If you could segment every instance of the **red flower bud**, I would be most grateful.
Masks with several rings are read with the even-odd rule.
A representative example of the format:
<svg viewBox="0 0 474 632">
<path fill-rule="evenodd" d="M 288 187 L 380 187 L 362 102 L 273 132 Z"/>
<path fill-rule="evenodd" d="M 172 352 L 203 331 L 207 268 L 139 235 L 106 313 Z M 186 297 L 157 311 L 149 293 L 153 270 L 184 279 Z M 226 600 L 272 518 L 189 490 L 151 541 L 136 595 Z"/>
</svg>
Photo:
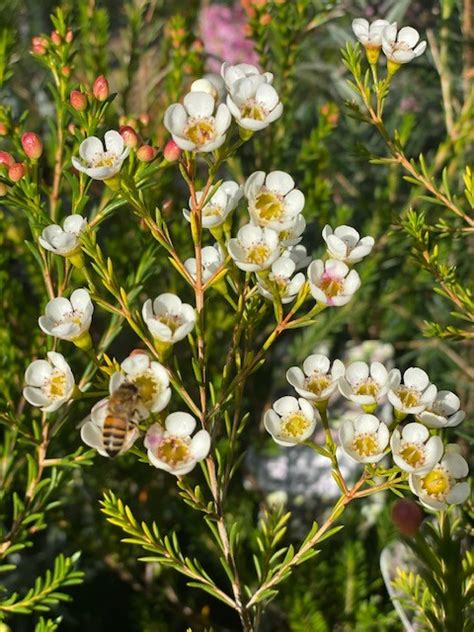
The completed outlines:
<svg viewBox="0 0 474 632">
<path fill-rule="evenodd" d="M 43 149 L 43 144 L 41 138 L 36 134 L 32 132 L 25 132 L 21 138 L 21 142 L 23 150 L 28 157 L 33 160 L 37 160 L 42 155 Z"/>
<path fill-rule="evenodd" d="M 150 145 L 142 145 L 137 152 L 137 159 L 143 162 L 148 162 L 154 159 L 157 153 L 155 149 Z"/>
<path fill-rule="evenodd" d="M 24 176 L 26 172 L 25 164 L 21 163 L 15 163 L 9 167 L 8 176 L 13 182 L 17 182 L 21 180 Z"/>
<path fill-rule="evenodd" d="M 72 42 L 74 37 L 73 32 L 71 29 L 69 29 L 66 34 L 65 39 L 67 43 L 71 43 Z"/>
<path fill-rule="evenodd" d="M 134 129 L 131 127 L 126 125 L 119 128 L 119 132 L 123 139 L 125 144 L 130 147 L 136 147 L 139 141 L 138 136 Z"/>
<path fill-rule="evenodd" d="M 100 75 L 95 79 L 93 86 L 93 94 L 95 98 L 99 101 L 104 101 L 108 98 L 109 94 L 109 85 L 107 80 L 104 75 Z"/>
<path fill-rule="evenodd" d="M 50 35 L 52 42 L 56 45 L 60 45 L 62 42 L 62 38 L 58 31 L 56 30 L 55 30 L 51 32 L 51 37 Z"/>
<path fill-rule="evenodd" d="M 8 133 L 8 129 L 6 124 L 2 122 L 0 122 L 0 136 L 6 136 Z"/>
<path fill-rule="evenodd" d="M 15 161 L 12 155 L 6 151 L 0 150 L 0 164 L 3 164 L 9 167 L 10 167 L 15 164 Z"/>
<path fill-rule="evenodd" d="M 69 77 L 71 73 L 71 68 L 68 66 L 66 65 L 61 67 L 61 72 L 64 77 Z"/>
<path fill-rule="evenodd" d="M 77 90 L 72 90 L 69 97 L 71 105 L 76 111 L 84 111 L 87 107 L 87 98 L 85 94 Z"/>
<path fill-rule="evenodd" d="M 36 36 L 32 38 L 32 52 L 38 55 L 44 55 L 48 46 L 48 40 L 45 38 L 41 36 Z"/>
<path fill-rule="evenodd" d="M 391 511 L 391 517 L 393 522 L 397 527 L 401 534 L 410 537 L 416 535 L 423 520 L 424 516 L 423 512 L 419 505 L 414 500 L 406 499 L 399 499 L 393 505 Z"/>
<path fill-rule="evenodd" d="M 175 162 L 180 158 L 182 151 L 178 146 L 175 141 L 171 139 L 167 143 L 163 151 L 164 157 L 168 162 Z"/>
</svg>

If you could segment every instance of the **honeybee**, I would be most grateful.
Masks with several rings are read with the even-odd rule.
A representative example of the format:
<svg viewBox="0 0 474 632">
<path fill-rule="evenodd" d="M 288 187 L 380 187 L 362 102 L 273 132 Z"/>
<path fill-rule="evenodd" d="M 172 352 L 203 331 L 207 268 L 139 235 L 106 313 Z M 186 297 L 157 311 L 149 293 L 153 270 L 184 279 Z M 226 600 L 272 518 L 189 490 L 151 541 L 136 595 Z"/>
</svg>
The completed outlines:
<svg viewBox="0 0 474 632">
<path fill-rule="evenodd" d="M 134 383 L 125 381 L 108 397 L 108 413 L 105 419 L 102 431 L 102 437 L 104 448 L 108 455 L 113 458 L 120 453 L 131 427 L 137 425 L 137 411 L 139 396 L 139 391 L 137 387 Z"/>
</svg>

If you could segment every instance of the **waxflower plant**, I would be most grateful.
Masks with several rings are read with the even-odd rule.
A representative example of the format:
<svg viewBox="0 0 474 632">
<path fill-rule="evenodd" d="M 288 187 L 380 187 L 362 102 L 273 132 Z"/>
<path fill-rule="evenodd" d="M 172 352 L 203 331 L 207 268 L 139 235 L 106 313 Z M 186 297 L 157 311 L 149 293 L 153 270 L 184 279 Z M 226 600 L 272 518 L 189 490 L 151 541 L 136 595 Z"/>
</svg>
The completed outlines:
<svg viewBox="0 0 474 632">
<path fill-rule="evenodd" d="M 40 135 L 23 129 L 16 141 L 20 156 L 0 152 L 2 200 L 13 213 L 24 212 L 31 235 L 29 247 L 39 271 L 34 278 L 44 284 L 45 298 L 37 309 L 37 333 L 45 349 L 26 368 L 20 412 L 4 417 L 15 433 L 26 403 L 31 404 L 32 430 L 20 434 L 35 456 L 25 456 L 27 484 L 24 499 L 13 495 L 14 516 L 0 543 L 2 558 L 26 547 L 29 533 L 44 527 L 41 511 L 56 505 L 48 500 L 59 470 L 89 465 L 96 459 L 112 472 L 115 458 L 151 484 L 157 480 L 194 512 L 196 525 L 210 533 L 205 555 L 218 563 L 207 566 L 203 550 L 188 556 L 179 529 L 167 533 L 159 515 L 153 524 L 138 518 L 114 490 L 105 492 L 100 506 L 108 521 L 127 536 L 124 541 L 147 551 L 146 561 L 180 572 L 195 587 L 231 609 L 245 632 L 257 631 L 282 583 L 339 531 L 337 524 L 349 504 L 383 491 L 414 496 L 427 511 L 443 511 L 468 499 L 468 463 L 441 434 L 465 419 L 457 394 L 439 389 L 419 366 L 400 371 L 377 361 L 345 363 L 316 351 L 285 372 L 291 390 L 268 405 L 248 406 L 253 377 L 282 337 L 348 312 L 364 290 L 364 271 L 377 249 L 377 239 L 344 222 L 321 223 L 318 255 L 313 257 L 302 243 L 310 215 L 300 169 L 264 163 L 270 157 L 262 152 L 257 169 L 239 158 L 265 140 L 278 141 L 285 118 L 285 76 L 278 76 L 255 64 L 223 62 L 220 77 L 207 76 L 188 82 L 177 64 L 165 75 L 172 98 L 166 102 L 163 120 L 123 115 L 116 121 L 110 107 L 115 97 L 103 73 L 80 87 L 70 79 L 76 53 L 74 35 L 60 10 L 56 13 L 52 35 L 35 37 L 31 52 L 52 74 L 54 96 L 58 113 L 52 182 L 40 182 L 40 165 L 47 158 Z M 237 522 L 231 487 L 236 485 L 246 435 L 284 453 L 305 446 L 327 460 L 338 494 L 319 526 L 315 521 L 297 545 L 283 539 L 289 517 L 268 510 L 260 521 L 252 568 L 242 561 L 251 544 Z M 397 70 L 423 53 L 426 46 L 414 29 L 379 20 L 372 24 L 360 18 L 352 26 L 373 71 L 361 78 L 359 53 L 349 46 L 344 57 L 375 125 L 380 127 L 385 96 Z M 0 612 L 20 614 L 50 605 L 57 588 L 81 581 L 74 557 L 59 557 L 54 569 L 23 598 L 14 593 L 0 602 Z M 51 457 L 51 441 L 63 427 L 76 448 L 71 455 Z M 185 35 L 177 18 L 166 32 L 175 60 L 186 48 Z M 109 234 L 122 227 L 120 256 L 109 251 Z M 272 23 L 261 2 L 252 8 L 261 28 Z M 123 331 L 133 340 L 134 352 L 127 349 L 112 340 Z M 356 414 L 332 414 L 341 398 L 351 404 Z M 382 52 L 387 60 L 387 76 L 379 82 L 377 66 Z M 341 454 L 355 464 L 356 478 L 345 474 Z M 174 210 L 166 198 L 171 181 L 180 205 Z M 140 253 L 128 247 L 129 234 L 140 235 Z"/>
</svg>

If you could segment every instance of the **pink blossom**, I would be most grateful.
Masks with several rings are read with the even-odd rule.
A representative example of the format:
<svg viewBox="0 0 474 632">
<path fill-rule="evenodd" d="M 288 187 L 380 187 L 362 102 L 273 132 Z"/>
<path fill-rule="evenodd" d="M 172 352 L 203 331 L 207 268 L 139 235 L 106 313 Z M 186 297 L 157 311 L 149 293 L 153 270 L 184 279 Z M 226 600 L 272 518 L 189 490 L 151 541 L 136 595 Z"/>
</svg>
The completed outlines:
<svg viewBox="0 0 474 632">
<path fill-rule="evenodd" d="M 208 57 L 207 64 L 209 71 L 219 73 L 223 60 L 232 64 L 243 63 L 258 64 L 258 56 L 254 49 L 254 42 L 245 37 L 246 16 L 241 6 L 237 3 L 232 7 L 219 4 L 210 4 L 201 10 L 199 21 L 201 35 Z"/>
</svg>

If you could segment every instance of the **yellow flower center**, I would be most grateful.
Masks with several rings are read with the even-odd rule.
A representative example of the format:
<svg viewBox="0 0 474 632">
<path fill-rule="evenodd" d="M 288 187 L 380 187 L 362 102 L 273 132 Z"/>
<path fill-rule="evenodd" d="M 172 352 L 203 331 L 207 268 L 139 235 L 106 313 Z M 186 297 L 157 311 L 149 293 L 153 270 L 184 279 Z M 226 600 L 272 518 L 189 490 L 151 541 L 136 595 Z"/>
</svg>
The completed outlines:
<svg viewBox="0 0 474 632">
<path fill-rule="evenodd" d="M 269 221 L 281 219 L 284 209 L 281 197 L 275 193 L 267 190 L 262 190 L 256 197 L 254 204 L 260 218 Z"/>
<path fill-rule="evenodd" d="M 202 211 L 202 215 L 205 217 L 216 216 L 221 216 L 222 214 L 222 207 L 218 205 L 209 203 L 210 204 L 205 205 Z"/>
<path fill-rule="evenodd" d="M 198 146 L 201 146 L 213 139 L 215 135 L 215 127 L 213 119 L 191 119 L 184 131 L 184 136 Z"/>
<path fill-rule="evenodd" d="M 165 325 L 170 329 L 173 334 L 182 323 L 181 319 L 178 315 L 166 313 L 167 314 L 162 314 L 156 317 L 159 321 Z"/>
<path fill-rule="evenodd" d="M 286 437 L 293 438 L 297 438 L 301 436 L 309 427 L 310 423 L 303 413 L 297 412 L 292 414 L 291 414 L 284 419 L 282 421 L 280 432 L 281 435 Z"/>
<path fill-rule="evenodd" d="M 411 408 L 416 406 L 419 404 L 420 396 L 420 392 L 416 389 L 401 385 L 396 393 L 402 404 L 406 408 Z"/>
<path fill-rule="evenodd" d="M 248 118 L 259 121 L 264 121 L 267 115 L 267 110 L 260 104 L 254 99 L 249 99 L 240 106 L 240 111 L 243 118 Z"/>
<path fill-rule="evenodd" d="M 247 261 L 254 264 L 261 265 L 268 259 L 270 252 L 269 247 L 263 243 L 259 243 L 247 249 Z"/>
<path fill-rule="evenodd" d="M 58 369 L 54 369 L 48 384 L 47 385 L 47 389 L 51 398 L 56 399 L 63 397 L 65 392 L 66 382 L 66 377 L 64 373 Z"/>
<path fill-rule="evenodd" d="M 427 494 L 441 500 L 448 494 L 451 488 L 451 485 L 449 477 L 445 471 L 439 466 L 438 466 L 421 479 L 421 486 Z"/>
<path fill-rule="evenodd" d="M 318 372 L 314 372 L 311 376 L 305 379 L 305 388 L 316 395 L 320 395 L 324 390 L 330 386 L 331 382 L 331 378 L 327 374 L 323 374 Z"/>
<path fill-rule="evenodd" d="M 342 292 L 343 288 L 343 280 L 336 278 L 332 278 L 328 277 L 321 280 L 319 285 L 320 289 L 324 292 L 326 296 L 331 298 L 337 296 Z"/>
<path fill-rule="evenodd" d="M 112 167 L 116 162 L 117 158 L 115 154 L 111 154 L 107 152 L 102 153 L 104 154 L 97 154 L 91 161 L 91 166 L 95 168 L 100 167 Z"/>
<path fill-rule="evenodd" d="M 425 453 L 423 445 L 412 443 L 404 443 L 401 448 L 399 453 L 403 460 L 409 465 L 414 468 L 416 468 L 423 465 L 425 461 Z"/>
<path fill-rule="evenodd" d="M 354 438 L 352 442 L 352 449 L 356 452 L 361 456 L 370 456 L 377 453 L 379 449 L 377 437 L 374 433 L 361 433 Z"/>
<path fill-rule="evenodd" d="M 354 389 L 354 393 L 357 395 L 361 395 L 370 396 L 376 398 L 379 392 L 380 386 L 371 378 L 369 378 L 364 382 L 359 383 Z"/>
<path fill-rule="evenodd" d="M 174 466 L 189 461 L 191 457 L 188 442 L 180 437 L 171 436 L 169 437 L 165 437 L 158 447 L 156 449 L 156 456 L 168 464 Z"/>
<path fill-rule="evenodd" d="M 146 404 L 151 403 L 155 397 L 159 389 L 159 384 L 155 379 L 150 371 L 148 371 L 134 377 L 133 382 L 137 386 L 139 393 L 139 398 Z"/>
</svg>

